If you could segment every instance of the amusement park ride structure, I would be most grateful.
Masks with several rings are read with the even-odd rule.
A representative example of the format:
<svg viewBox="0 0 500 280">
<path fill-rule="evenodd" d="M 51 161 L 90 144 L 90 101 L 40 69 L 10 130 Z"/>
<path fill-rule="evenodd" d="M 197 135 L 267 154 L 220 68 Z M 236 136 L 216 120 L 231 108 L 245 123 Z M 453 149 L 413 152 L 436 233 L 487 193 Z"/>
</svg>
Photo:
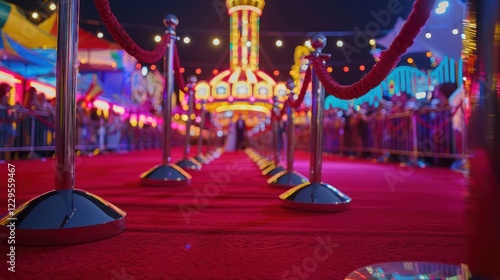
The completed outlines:
<svg viewBox="0 0 500 280">
<path fill-rule="evenodd" d="M 245 120 L 247 126 L 252 127 L 258 124 L 263 119 L 270 116 L 274 96 L 278 96 L 278 101 L 284 101 L 287 90 L 285 82 L 276 82 L 270 75 L 259 69 L 259 19 L 265 4 L 265 0 L 227 0 L 226 4 L 230 20 L 230 68 L 213 77 L 210 81 L 203 80 L 196 83 L 195 96 L 197 101 L 205 100 L 207 111 L 216 114 L 221 124 L 225 126 L 240 114 Z"/>
</svg>

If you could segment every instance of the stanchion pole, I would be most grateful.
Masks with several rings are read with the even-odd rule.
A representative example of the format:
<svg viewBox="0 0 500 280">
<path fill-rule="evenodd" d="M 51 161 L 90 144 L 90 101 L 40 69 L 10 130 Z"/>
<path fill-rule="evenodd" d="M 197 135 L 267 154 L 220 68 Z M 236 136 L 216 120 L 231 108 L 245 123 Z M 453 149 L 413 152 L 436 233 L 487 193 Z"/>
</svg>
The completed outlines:
<svg viewBox="0 0 500 280">
<path fill-rule="evenodd" d="M 295 128 L 293 118 L 294 108 L 285 102 L 287 118 L 287 169 L 280 172 L 268 179 L 268 184 L 272 186 L 287 187 L 291 187 L 299 185 L 305 183 L 309 181 L 305 176 L 299 173 L 294 170 L 294 164 L 295 132 Z M 289 91 L 289 99 L 293 98 L 293 92 L 294 84 L 292 80 L 288 80 L 287 87 Z"/>
<path fill-rule="evenodd" d="M 164 66 L 163 73 L 166 84 L 163 95 L 163 108 L 164 112 L 163 117 L 164 121 L 163 130 L 163 136 L 162 163 L 157 165 L 140 175 L 141 184 L 148 186 L 180 186 L 190 184 L 191 177 L 188 173 L 178 166 L 171 163 L 171 152 L 172 130 L 171 124 L 172 112 L 172 97 L 174 89 L 174 49 L 177 38 L 175 29 L 179 22 L 177 18 L 174 15 L 168 14 L 164 20 L 164 24 L 167 28 L 165 32 L 170 34 L 170 41 L 167 46 L 166 56 L 164 58 Z"/>
<path fill-rule="evenodd" d="M 310 170 L 310 182 L 305 183 L 292 188 L 279 196 L 282 202 L 283 207 L 306 211 L 325 212 L 330 212 L 343 211 L 348 209 L 351 201 L 349 197 L 330 185 L 322 182 L 322 139 L 323 117 L 325 94 L 324 88 L 320 82 L 317 74 L 313 68 L 312 77 L 312 90 L 311 145 Z M 321 34 L 316 34 L 311 38 L 312 46 L 315 50 L 312 55 L 317 58 L 326 59 L 330 56 L 320 53 L 326 44 L 326 37 Z"/>
<path fill-rule="evenodd" d="M 203 135 L 205 120 L 206 109 L 205 108 L 205 100 L 201 100 L 200 103 L 201 108 L 200 109 L 200 118 L 199 131 L 200 129 L 199 135 L 197 141 L 197 155 L 194 159 L 203 164 L 207 164 L 211 162 L 210 161 L 203 153 Z"/>
<path fill-rule="evenodd" d="M 192 171 L 198 171 L 202 169 L 202 164 L 195 159 L 190 156 L 190 150 L 192 116 L 194 112 L 195 101 L 194 103 L 195 95 L 195 90 L 194 90 L 197 80 L 196 76 L 190 75 L 188 78 L 188 85 L 187 83 L 188 91 L 188 95 L 189 101 L 188 105 L 189 107 L 187 113 L 187 119 L 185 123 L 186 129 L 185 127 L 185 132 L 184 155 L 183 159 L 177 162 L 177 165 L 185 170 Z"/>
<path fill-rule="evenodd" d="M 273 176 L 285 170 L 285 168 L 280 165 L 280 156 L 279 133 L 281 120 L 274 118 L 274 114 L 278 114 L 280 110 L 277 96 L 273 96 L 273 106 L 272 110 L 275 113 L 271 115 L 272 142 L 273 140 L 272 151 L 274 161 L 270 162 L 269 166 L 262 170 L 262 174 L 266 176 Z"/>
<path fill-rule="evenodd" d="M 469 196 L 467 200 L 471 231 L 468 247 L 468 264 L 473 275 L 471 279 L 500 279 L 500 268 L 498 260 L 500 260 L 500 128 L 500 62 L 500 2 L 496 0 L 468 0 L 464 29 L 465 38 L 463 42 L 464 72 L 466 95 L 470 103 L 469 108 L 467 151 L 470 161 Z"/>
<path fill-rule="evenodd" d="M 23 204 L 19 208 L 0 220 L 2 238 L 9 237 L 10 225 L 15 224 L 16 238 L 16 244 L 22 245 L 39 246 L 66 245 L 94 241 L 110 237 L 122 232 L 125 228 L 125 219 L 126 213 L 99 197 L 81 190 L 75 190 L 75 147 L 76 107 L 76 91 L 78 68 L 77 56 L 79 0 L 61 0 L 59 4 L 59 13 L 56 76 L 57 82 L 55 129 L 55 190 L 37 197 Z"/>
</svg>

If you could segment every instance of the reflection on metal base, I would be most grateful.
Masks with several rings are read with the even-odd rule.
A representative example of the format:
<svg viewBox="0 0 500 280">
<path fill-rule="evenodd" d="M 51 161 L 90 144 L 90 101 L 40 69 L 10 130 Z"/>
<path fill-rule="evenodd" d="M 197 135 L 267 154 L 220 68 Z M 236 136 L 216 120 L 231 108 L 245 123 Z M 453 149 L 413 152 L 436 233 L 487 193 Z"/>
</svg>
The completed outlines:
<svg viewBox="0 0 500 280">
<path fill-rule="evenodd" d="M 257 166 L 262 166 L 260 165 L 266 164 L 270 162 L 273 162 L 267 158 L 263 157 L 261 157 L 261 158 L 255 161 L 255 162 Z"/>
<path fill-rule="evenodd" d="M 279 197 L 282 201 L 282 206 L 288 208 L 299 210 L 317 212 L 335 212 L 347 210 L 350 206 L 351 198 L 341 192 L 332 186 L 325 183 L 314 183 L 308 182 L 292 188 L 281 194 Z"/>
<path fill-rule="evenodd" d="M 262 171 L 262 175 L 267 176 L 273 176 L 280 172 L 284 171 L 286 169 L 281 166 L 277 166 L 273 163 L 272 165 Z"/>
<path fill-rule="evenodd" d="M 257 164 L 259 169 L 260 170 L 262 171 L 270 167 L 274 167 L 275 165 L 273 161 L 267 160 L 260 164 Z"/>
<path fill-rule="evenodd" d="M 192 177 L 188 173 L 178 166 L 173 164 L 160 164 L 147 171 L 140 176 L 141 182 L 142 185 L 151 186 L 183 186 L 189 184 Z"/>
<path fill-rule="evenodd" d="M 210 161 L 205 155 L 201 154 L 197 155 L 194 159 L 200 163 L 203 164 L 209 164 L 210 162 Z"/>
<path fill-rule="evenodd" d="M 184 158 L 176 163 L 176 165 L 187 171 L 197 171 L 201 170 L 202 166 L 202 164 L 193 158 Z"/>
<path fill-rule="evenodd" d="M 470 279 L 470 272 L 468 266 L 464 264 L 459 265 L 442 263 L 426 262 L 392 262 L 386 263 L 374 264 L 360 268 L 350 273 L 345 279 L 346 280 L 386 279 L 465 279 Z"/>
<path fill-rule="evenodd" d="M 47 192 L 21 205 L 13 214 L 7 216 L 0 220 L 1 239 L 5 239 L 10 235 L 11 229 L 8 224 L 15 224 L 16 245 L 37 246 L 45 246 L 66 245 L 96 241 L 114 236 L 125 230 L 125 219 L 126 213 L 115 206 L 99 197 L 81 190 L 61 190 Z"/>
<path fill-rule="evenodd" d="M 268 185 L 283 187 L 292 187 L 309 182 L 309 181 L 306 177 L 299 173 L 295 171 L 291 172 L 284 170 L 273 176 L 267 180 Z"/>
</svg>

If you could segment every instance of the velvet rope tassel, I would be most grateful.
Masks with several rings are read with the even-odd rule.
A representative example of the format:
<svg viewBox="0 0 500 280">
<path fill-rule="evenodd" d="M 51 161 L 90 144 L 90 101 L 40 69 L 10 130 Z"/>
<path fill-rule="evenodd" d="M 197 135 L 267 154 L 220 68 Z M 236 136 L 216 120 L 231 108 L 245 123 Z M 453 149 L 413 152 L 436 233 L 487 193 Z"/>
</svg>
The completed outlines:
<svg viewBox="0 0 500 280">
<path fill-rule="evenodd" d="M 327 71 L 321 58 L 313 57 L 313 66 L 320 80 L 328 93 L 340 99 L 348 100 L 361 97 L 373 88 L 380 84 L 387 76 L 396 65 L 401 57 L 413 43 L 413 41 L 427 21 L 434 6 L 436 0 L 417 0 L 414 4 L 413 9 L 404 25 L 390 47 L 386 51 L 382 52 L 380 59 L 370 71 L 370 72 L 359 81 L 351 85 L 341 85 L 335 81 Z"/>
<path fill-rule="evenodd" d="M 154 63 L 161 59 L 165 54 L 166 48 L 170 35 L 166 34 L 163 36 L 159 44 L 155 47 L 153 51 L 146 51 L 139 47 L 130 37 L 120 24 L 115 16 L 112 12 L 108 0 L 94 0 L 95 5 L 103 22 L 115 41 L 128 53 L 139 61 L 147 63 Z"/>
</svg>

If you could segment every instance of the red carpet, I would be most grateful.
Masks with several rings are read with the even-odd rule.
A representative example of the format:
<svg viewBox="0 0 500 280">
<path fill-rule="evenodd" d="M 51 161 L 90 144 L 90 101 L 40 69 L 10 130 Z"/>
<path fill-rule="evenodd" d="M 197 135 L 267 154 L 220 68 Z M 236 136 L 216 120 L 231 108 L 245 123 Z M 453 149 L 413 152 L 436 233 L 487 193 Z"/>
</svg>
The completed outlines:
<svg viewBox="0 0 500 280">
<path fill-rule="evenodd" d="M 255 164 L 243 153 L 227 153 L 198 172 L 191 172 L 193 179 L 189 187 L 139 187 L 138 175 L 161 161 L 160 150 L 118 155 L 106 155 L 78 160 L 76 177 L 77 187 L 102 197 L 127 212 L 127 230 L 113 238 L 80 245 L 53 247 L 16 247 L 16 273 L 9 272 L 6 265 L 8 246 L 1 244 L 0 279 L 212 279 L 330 279 L 341 280 L 356 268 L 374 263 L 396 261 L 433 261 L 459 264 L 466 261 L 466 231 L 464 189 L 465 182 L 462 175 L 445 169 L 403 169 L 391 164 L 373 164 L 366 161 L 326 158 L 323 165 L 323 180 L 337 187 L 353 199 L 350 211 L 340 213 L 306 213 L 281 208 L 278 195 L 285 190 L 269 187 Z M 16 201 L 18 205 L 42 193 L 52 190 L 54 180 L 53 159 L 45 162 L 35 161 L 11 162 L 16 165 Z M 297 154 L 296 170 L 307 176 L 309 158 L 307 154 Z M 3 215 L 7 207 L 7 192 L 3 190 L 0 194 L 0 208 Z M 1 183 L 5 187 L 7 164 L 1 164 Z M 212 180 L 217 177 L 222 188 L 213 188 Z"/>
</svg>

